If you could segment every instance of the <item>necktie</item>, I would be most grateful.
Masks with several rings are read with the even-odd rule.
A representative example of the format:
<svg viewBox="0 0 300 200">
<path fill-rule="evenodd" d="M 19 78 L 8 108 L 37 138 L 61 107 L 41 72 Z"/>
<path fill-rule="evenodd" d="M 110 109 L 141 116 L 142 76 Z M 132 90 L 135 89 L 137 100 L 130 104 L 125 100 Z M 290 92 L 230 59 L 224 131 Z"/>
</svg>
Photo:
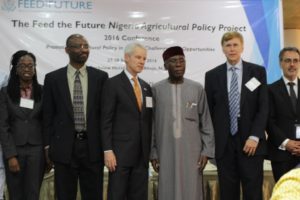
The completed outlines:
<svg viewBox="0 0 300 200">
<path fill-rule="evenodd" d="M 240 97 L 238 87 L 238 76 L 236 72 L 236 68 L 235 67 L 231 67 L 230 69 L 232 72 L 232 76 L 230 85 L 229 98 L 229 102 L 230 120 L 230 130 L 232 135 L 234 135 L 237 133 L 238 129 L 238 122 L 237 120 L 240 109 Z"/>
<path fill-rule="evenodd" d="M 288 84 L 290 88 L 290 97 L 293 107 L 294 111 L 296 111 L 297 99 L 294 88 L 295 83 L 291 82 L 288 83 Z"/>
<path fill-rule="evenodd" d="M 85 124 L 84 107 L 83 96 L 81 82 L 79 77 L 80 73 L 80 71 L 76 71 L 75 76 L 73 92 L 73 108 L 74 118 L 75 130 L 77 131 L 81 131 L 85 129 Z"/>
<path fill-rule="evenodd" d="M 139 111 L 143 110 L 142 109 L 142 95 L 141 90 L 139 86 L 138 81 L 136 77 L 132 77 L 132 79 L 134 82 L 134 91 L 138 105 Z"/>
</svg>

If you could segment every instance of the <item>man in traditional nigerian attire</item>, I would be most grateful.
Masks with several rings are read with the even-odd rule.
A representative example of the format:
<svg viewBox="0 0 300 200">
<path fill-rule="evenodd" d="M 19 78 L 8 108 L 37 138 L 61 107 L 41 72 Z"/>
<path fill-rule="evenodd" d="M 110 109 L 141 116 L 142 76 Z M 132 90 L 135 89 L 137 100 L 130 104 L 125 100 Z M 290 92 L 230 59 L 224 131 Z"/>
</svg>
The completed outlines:
<svg viewBox="0 0 300 200">
<path fill-rule="evenodd" d="M 163 55 L 164 65 L 169 74 L 168 78 L 157 83 L 153 87 L 154 119 L 154 128 L 152 140 L 151 162 L 155 171 L 159 173 L 158 194 L 158 199 L 163 200 L 199 200 L 203 199 L 203 188 L 202 183 L 203 171 L 208 159 L 214 157 L 214 136 L 213 129 L 205 92 L 201 84 L 183 77 L 185 72 L 185 65 L 186 65 L 184 53 L 181 47 L 176 46 L 166 49 Z"/>
</svg>

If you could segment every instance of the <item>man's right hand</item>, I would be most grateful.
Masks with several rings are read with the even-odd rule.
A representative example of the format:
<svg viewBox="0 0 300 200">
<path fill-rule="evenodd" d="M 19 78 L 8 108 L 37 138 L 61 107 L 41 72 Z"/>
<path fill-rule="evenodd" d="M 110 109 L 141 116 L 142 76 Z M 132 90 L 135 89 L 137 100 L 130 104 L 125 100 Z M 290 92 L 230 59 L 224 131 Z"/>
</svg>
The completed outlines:
<svg viewBox="0 0 300 200">
<path fill-rule="evenodd" d="M 300 156 L 300 141 L 291 140 L 290 139 L 286 145 L 286 150 L 287 150 L 293 154 L 294 155 Z"/>
<path fill-rule="evenodd" d="M 104 157 L 105 165 L 108 169 L 110 172 L 114 172 L 116 169 L 117 164 L 115 155 L 112 150 L 108 150 L 110 151 L 105 151 L 104 153 Z"/>
<path fill-rule="evenodd" d="M 8 159 L 9 171 L 10 169 L 10 171 L 15 173 L 20 171 L 20 168 L 19 163 L 16 157 L 12 157 Z"/>
<path fill-rule="evenodd" d="M 46 164 L 45 169 L 45 173 L 49 173 L 53 167 L 53 162 L 50 160 L 49 155 L 49 148 L 47 148 L 43 151 L 45 151 L 45 158 Z"/>
<path fill-rule="evenodd" d="M 159 171 L 159 163 L 158 159 L 152 159 L 151 162 L 152 166 L 154 170 L 154 171 L 158 173 Z"/>
</svg>

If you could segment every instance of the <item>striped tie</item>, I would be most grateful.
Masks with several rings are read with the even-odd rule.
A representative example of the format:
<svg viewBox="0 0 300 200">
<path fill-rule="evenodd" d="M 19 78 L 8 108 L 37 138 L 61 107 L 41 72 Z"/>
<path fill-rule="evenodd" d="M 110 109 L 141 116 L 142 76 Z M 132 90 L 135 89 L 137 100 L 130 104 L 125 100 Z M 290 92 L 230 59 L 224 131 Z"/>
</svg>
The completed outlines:
<svg viewBox="0 0 300 200">
<path fill-rule="evenodd" d="M 230 85 L 229 100 L 230 121 L 230 130 L 232 135 L 234 135 L 237 133 L 238 129 L 238 123 L 237 119 L 239 114 L 240 108 L 240 97 L 238 87 L 238 76 L 236 72 L 236 69 L 238 68 L 232 67 L 230 69 L 232 72 L 232 76 Z"/>
<path fill-rule="evenodd" d="M 79 77 L 80 73 L 80 71 L 76 71 L 75 76 L 73 92 L 73 107 L 74 119 L 75 129 L 76 131 L 80 131 L 85 130 L 85 124 L 84 107 L 83 96 L 81 82 Z"/>
</svg>

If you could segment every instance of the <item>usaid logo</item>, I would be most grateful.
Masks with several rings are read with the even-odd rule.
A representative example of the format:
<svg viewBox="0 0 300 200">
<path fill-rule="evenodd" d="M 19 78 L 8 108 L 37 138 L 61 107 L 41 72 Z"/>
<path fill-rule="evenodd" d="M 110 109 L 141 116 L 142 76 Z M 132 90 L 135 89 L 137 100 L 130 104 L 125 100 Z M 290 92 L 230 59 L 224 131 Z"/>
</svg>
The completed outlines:
<svg viewBox="0 0 300 200">
<path fill-rule="evenodd" d="M 14 11 L 16 8 L 16 1 L 14 0 L 2 0 L 1 9 L 5 11 L 10 12 Z"/>
<path fill-rule="evenodd" d="M 2 0 L 1 9 L 5 11 L 11 12 L 16 10 L 17 9 L 20 11 L 24 12 L 29 11 L 27 12 L 36 11 L 41 12 L 45 11 L 50 12 L 64 11 L 69 12 L 78 12 L 76 11 L 83 12 L 91 12 L 93 8 L 93 1 L 81 0 Z"/>
</svg>

